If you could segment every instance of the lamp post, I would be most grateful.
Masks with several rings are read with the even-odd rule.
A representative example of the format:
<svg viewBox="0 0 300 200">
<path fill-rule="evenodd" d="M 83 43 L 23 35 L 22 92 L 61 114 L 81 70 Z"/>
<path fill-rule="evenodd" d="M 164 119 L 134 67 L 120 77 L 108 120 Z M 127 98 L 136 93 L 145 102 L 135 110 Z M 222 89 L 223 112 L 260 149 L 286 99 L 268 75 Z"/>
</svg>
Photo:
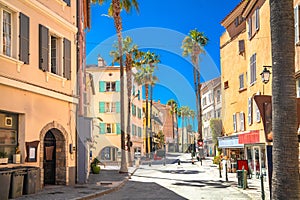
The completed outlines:
<svg viewBox="0 0 300 200">
<path fill-rule="evenodd" d="M 271 74 L 270 70 L 266 69 L 272 67 L 270 66 L 263 66 L 264 68 L 260 75 L 261 75 L 262 79 L 262 81 L 265 85 L 266 84 L 269 82 L 270 78 L 270 74 Z M 263 96 L 264 94 L 264 84 L 263 86 Z"/>
</svg>

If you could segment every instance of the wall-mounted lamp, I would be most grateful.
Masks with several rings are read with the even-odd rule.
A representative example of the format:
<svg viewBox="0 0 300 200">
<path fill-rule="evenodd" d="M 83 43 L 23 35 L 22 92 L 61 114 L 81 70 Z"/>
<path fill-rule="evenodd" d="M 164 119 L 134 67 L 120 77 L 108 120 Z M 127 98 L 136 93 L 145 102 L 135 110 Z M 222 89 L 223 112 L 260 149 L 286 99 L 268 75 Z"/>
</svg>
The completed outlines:
<svg viewBox="0 0 300 200">
<path fill-rule="evenodd" d="M 271 74 L 270 70 L 266 69 L 269 68 L 271 68 L 271 66 L 264 66 L 263 65 L 264 69 L 261 74 L 260 74 L 262 78 L 262 82 L 265 84 L 269 82 L 270 78 L 270 74 Z"/>
</svg>

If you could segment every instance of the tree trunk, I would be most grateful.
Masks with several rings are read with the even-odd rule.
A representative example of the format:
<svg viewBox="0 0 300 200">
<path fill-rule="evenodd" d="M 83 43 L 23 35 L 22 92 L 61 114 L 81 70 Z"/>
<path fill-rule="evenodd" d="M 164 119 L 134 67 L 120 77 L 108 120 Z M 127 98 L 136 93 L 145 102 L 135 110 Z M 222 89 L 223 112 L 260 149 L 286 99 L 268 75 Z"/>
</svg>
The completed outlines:
<svg viewBox="0 0 300 200">
<path fill-rule="evenodd" d="M 145 130 L 145 135 L 146 139 L 145 137 L 146 145 L 146 154 L 148 158 L 149 156 L 149 152 L 148 137 L 148 117 L 149 119 L 148 113 L 149 115 L 148 110 L 148 103 L 149 93 L 148 95 L 149 91 L 149 87 L 148 84 L 145 84 L 145 88 L 146 104 L 146 112 L 145 110 L 146 114 L 145 112 L 146 117 Z"/>
<path fill-rule="evenodd" d="M 293 0 L 280 1 L 278 0 L 270 0 L 271 16 L 270 15 L 271 23 L 272 59 L 272 73 L 273 77 L 272 81 L 272 111 L 273 147 L 273 162 L 272 199 L 300 199 L 299 170 L 299 144 L 297 140 L 297 114 L 296 97 L 295 66 L 294 22 L 293 7 Z"/>
<path fill-rule="evenodd" d="M 184 117 L 182 114 L 182 153 L 184 153 Z"/>
<path fill-rule="evenodd" d="M 127 135 L 128 159 L 128 163 L 129 167 L 131 167 L 133 166 L 131 154 L 131 116 L 131 103 L 132 85 L 132 72 L 131 68 L 132 64 L 132 58 L 130 53 L 126 53 L 126 66 L 127 84 L 127 122 Z"/>
<path fill-rule="evenodd" d="M 153 136 L 152 125 L 152 114 L 153 98 L 153 86 L 151 83 L 150 88 L 150 153 L 152 152 L 153 148 L 153 144 L 152 140 Z"/>
<path fill-rule="evenodd" d="M 124 105 L 124 71 L 122 55 L 123 55 L 122 46 L 122 23 L 120 13 L 121 10 L 120 5 L 120 0 L 112 0 L 113 9 L 113 13 L 114 23 L 117 31 L 118 41 L 118 47 L 120 58 L 119 62 L 120 64 L 120 114 L 121 134 L 121 166 L 119 172 L 122 173 L 128 173 L 127 162 L 126 162 L 125 141 L 125 131 L 124 133 L 125 128 L 125 124 Z"/>
</svg>

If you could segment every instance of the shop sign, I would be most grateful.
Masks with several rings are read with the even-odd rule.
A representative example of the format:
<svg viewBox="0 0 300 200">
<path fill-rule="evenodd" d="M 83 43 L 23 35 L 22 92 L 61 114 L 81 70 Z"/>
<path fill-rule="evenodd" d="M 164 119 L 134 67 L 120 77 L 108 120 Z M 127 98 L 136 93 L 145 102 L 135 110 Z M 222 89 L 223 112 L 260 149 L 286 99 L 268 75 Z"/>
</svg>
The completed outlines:
<svg viewBox="0 0 300 200">
<path fill-rule="evenodd" d="M 243 148 L 243 145 L 241 144 L 239 144 L 238 140 L 238 136 L 233 136 L 235 137 L 222 137 L 218 138 L 219 147 L 222 148 Z"/>
<path fill-rule="evenodd" d="M 259 143 L 260 141 L 260 139 L 259 130 L 253 130 L 248 133 L 240 134 L 238 136 L 238 143 L 241 144 L 252 144 Z"/>
</svg>

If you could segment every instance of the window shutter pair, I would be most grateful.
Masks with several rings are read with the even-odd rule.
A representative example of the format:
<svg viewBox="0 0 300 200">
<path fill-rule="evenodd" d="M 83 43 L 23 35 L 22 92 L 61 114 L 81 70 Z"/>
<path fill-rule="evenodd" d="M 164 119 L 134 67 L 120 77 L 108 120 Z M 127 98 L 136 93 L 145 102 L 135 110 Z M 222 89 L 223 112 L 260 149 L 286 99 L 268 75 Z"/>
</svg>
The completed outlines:
<svg viewBox="0 0 300 200">
<path fill-rule="evenodd" d="M 40 24 L 39 27 L 39 68 L 44 71 L 49 71 L 48 65 L 49 61 L 49 57 L 48 59 L 49 53 L 49 45 L 48 47 L 49 41 L 49 29 L 46 27 Z M 68 79 L 69 81 L 71 78 L 71 43 L 68 39 L 64 38 L 63 41 L 63 68 L 64 74 L 63 72 L 64 77 Z"/>
</svg>

